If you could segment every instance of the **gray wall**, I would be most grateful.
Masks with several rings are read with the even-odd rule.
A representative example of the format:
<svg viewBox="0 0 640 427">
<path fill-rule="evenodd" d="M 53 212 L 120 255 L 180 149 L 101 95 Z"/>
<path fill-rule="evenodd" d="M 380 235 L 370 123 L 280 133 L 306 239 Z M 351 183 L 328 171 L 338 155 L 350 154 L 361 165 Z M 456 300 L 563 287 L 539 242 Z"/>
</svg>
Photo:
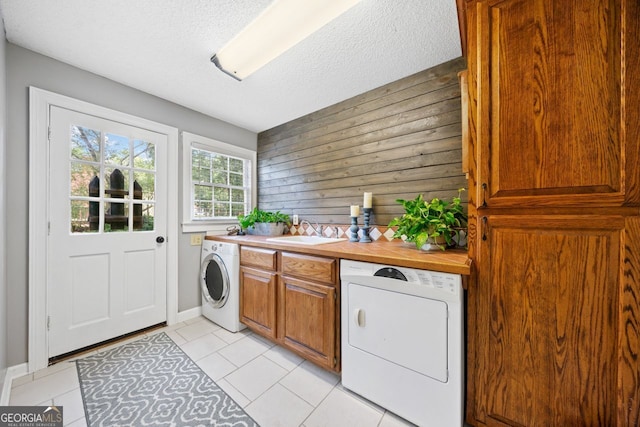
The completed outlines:
<svg viewBox="0 0 640 427">
<path fill-rule="evenodd" d="M 5 371 L 7 367 L 7 315 L 6 310 L 7 306 L 6 301 L 7 288 L 6 263 L 6 215 L 5 183 L 7 182 L 5 173 L 6 165 L 5 146 L 6 148 L 6 125 L 7 121 L 6 112 L 6 76 L 5 57 L 6 43 L 4 35 L 5 31 L 3 22 L 0 18 L 0 126 L 0 184 L 0 217 L 0 390 L 2 390 Z"/>
<path fill-rule="evenodd" d="M 6 353 L 6 362 L 9 366 L 27 362 L 28 328 L 28 87 L 33 86 L 168 125 L 190 132 L 219 140 L 256 151 L 257 135 L 251 132 L 140 91 L 131 88 L 14 45 L 7 42 L 5 54 L 7 86 L 6 102 L 10 107 L 7 112 L 6 151 L 6 173 L 10 180 L 10 186 L 4 179 L 7 200 L 11 200 L 11 208 L 7 213 L 6 241 L 8 249 L 6 255 L 7 304 L 6 313 L 7 339 L 11 344 Z M 190 235 L 181 233 L 179 245 L 179 293 L 178 310 L 183 311 L 200 305 L 198 277 L 200 246 L 190 246 Z M 180 196 L 182 201 L 182 186 L 179 182 Z M 0 124 L 4 131 L 4 122 Z"/>
</svg>

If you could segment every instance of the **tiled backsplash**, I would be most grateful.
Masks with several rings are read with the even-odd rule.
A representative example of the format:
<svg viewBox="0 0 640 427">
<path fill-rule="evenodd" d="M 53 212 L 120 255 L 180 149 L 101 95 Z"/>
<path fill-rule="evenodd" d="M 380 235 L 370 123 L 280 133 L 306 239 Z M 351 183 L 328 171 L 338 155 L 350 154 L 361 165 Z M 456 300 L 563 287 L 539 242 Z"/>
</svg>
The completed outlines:
<svg viewBox="0 0 640 427">
<path fill-rule="evenodd" d="M 335 229 L 338 229 L 338 237 L 344 237 L 348 238 L 351 236 L 350 225 L 330 224 L 326 225 L 321 223 L 323 231 L 323 235 L 327 237 L 336 237 Z M 393 240 L 394 229 L 386 226 L 371 226 L 369 234 L 372 240 L 375 241 L 381 239 L 389 241 Z M 293 235 L 314 235 L 315 231 L 312 227 L 299 225 L 301 226 L 291 226 L 289 233 Z M 362 230 L 359 231 L 359 236 L 361 236 Z"/>
</svg>

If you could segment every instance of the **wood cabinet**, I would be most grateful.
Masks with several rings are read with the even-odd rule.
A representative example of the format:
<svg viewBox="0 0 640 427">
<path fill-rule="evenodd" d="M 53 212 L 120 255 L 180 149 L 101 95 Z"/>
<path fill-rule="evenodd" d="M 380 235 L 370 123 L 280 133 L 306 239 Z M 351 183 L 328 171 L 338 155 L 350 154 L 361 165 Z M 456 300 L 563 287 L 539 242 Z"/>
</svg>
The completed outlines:
<svg viewBox="0 0 640 427">
<path fill-rule="evenodd" d="M 468 84 L 469 210 L 469 254 L 475 265 L 468 288 L 467 423 L 474 425 L 515 425 L 519 426 L 578 425 L 638 426 L 640 422 L 640 128 L 640 5 L 637 0 L 592 0 L 587 2 L 543 0 L 470 0 L 466 4 Z"/>
<path fill-rule="evenodd" d="M 265 336 L 271 338 L 276 338 L 276 303 L 277 279 L 275 273 L 268 272 L 241 266 L 240 271 L 240 321 Z"/>
<path fill-rule="evenodd" d="M 340 345 L 337 329 L 339 308 L 338 301 L 339 288 L 336 281 L 337 267 L 337 260 L 328 258 L 282 252 L 282 274 L 279 280 L 279 335 L 284 346 L 294 349 L 319 365 L 334 370 L 338 370 L 338 356 Z"/>
<path fill-rule="evenodd" d="M 255 331 L 266 337 L 275 339 L 277 335 L 276 317 L 277 280 L 276 269 L 277 251 L 261 249 L 241 247 L 240 258 L 241 262 L 240 273 L 240 321 Z"/>
<path fill-rule="evenodd" d="M 340 371 L 339 355 L 340 351 L 338 261 L 334 258 L 315 256 L 291 252 L 270 250 L 241 246 L 241 299 L 240 303 L 241 321 L 254 331 L 274 341 L 322 367 L 334 371 Z"/>
<path fill-rule="evenodd" d="M 617 373 L 617 307 L 618 294 L 624 279 L 618 266 L 622 264 L 621 242 L 625 239 L 625 222 L 623 217 L 566 217 L 546 216 L 527 218 L 517 215 L 489 215 L 486 228 L 487 239 L 481 248 L 487 272 L 481 275 L 479 286 L 483 289 L 478 318 L 486 322 L 481 371 L 486 380 L 485 408 L 487 421 L 499 421 L 514 425 L 616 425 Z"/>
<path fill-rule="evenodd" d="M 637 122 L 638 88 L 638 2 L 634 0 L 594 0 L 586 2 L 542 0 L 471 1 L 468 11 L 469 38 L 473 39 L 468 64 L 475 83 L 471 89 L 478 108 L 475 122 L 478 161 L 479 205 L 490 207 L 581 206 L 592 205 L 596 199 L 599 206 L 638 206 L 640 202 L 640 177 L 638 173 L 640 138 Z"/>
</svg>

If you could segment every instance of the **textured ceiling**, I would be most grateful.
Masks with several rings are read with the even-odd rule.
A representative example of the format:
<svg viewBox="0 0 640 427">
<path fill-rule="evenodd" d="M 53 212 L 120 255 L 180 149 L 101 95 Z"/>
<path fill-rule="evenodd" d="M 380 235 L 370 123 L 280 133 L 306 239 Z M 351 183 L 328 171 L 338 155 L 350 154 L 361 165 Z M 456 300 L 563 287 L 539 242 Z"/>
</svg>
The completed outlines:
<svg viewBox="0 0 640 427">
<path fill-rule="evenodd" d="M 240 83 L 224 74 L 210 62 L 210 57 L 266 7 L 271 0 L 0 0 L 0 8 L 9 42 L 250 130 L 259 132 L 457 57 L 461 55 L 455 0 L 364 0 L 302 42 Z"/>
</svg>

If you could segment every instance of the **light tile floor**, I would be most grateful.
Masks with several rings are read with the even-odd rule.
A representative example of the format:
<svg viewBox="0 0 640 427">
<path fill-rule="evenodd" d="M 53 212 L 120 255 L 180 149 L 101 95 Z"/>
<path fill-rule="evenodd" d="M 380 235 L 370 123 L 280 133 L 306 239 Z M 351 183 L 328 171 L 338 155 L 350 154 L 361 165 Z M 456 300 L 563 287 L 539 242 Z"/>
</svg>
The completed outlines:
<svg viewBox="0 0 640 427">
<path fill-rule="evenodd" d="M 387 427 L 410 426 L 408 422 L 342 387 L 339 375 L 324 370 L 261 337 L 246 330 L 233 334 L 202 317 L 198 317 L 182 323 L 154 330 L 146 334 L 165 332 L 229 395 L 262 427 L 278 426 L 331 427 Z M 60 405 L 64 407 L 65 426 L 86 426 L 84 410 L 75 363 L 70 360 L 60 362 L 40 371 L 15 379 L 12 384 L 10 405 Z M 78 358 L 109 349 L 143 337 L 139 335 L 129 339 L 82 354 Z"/>
</svg>

